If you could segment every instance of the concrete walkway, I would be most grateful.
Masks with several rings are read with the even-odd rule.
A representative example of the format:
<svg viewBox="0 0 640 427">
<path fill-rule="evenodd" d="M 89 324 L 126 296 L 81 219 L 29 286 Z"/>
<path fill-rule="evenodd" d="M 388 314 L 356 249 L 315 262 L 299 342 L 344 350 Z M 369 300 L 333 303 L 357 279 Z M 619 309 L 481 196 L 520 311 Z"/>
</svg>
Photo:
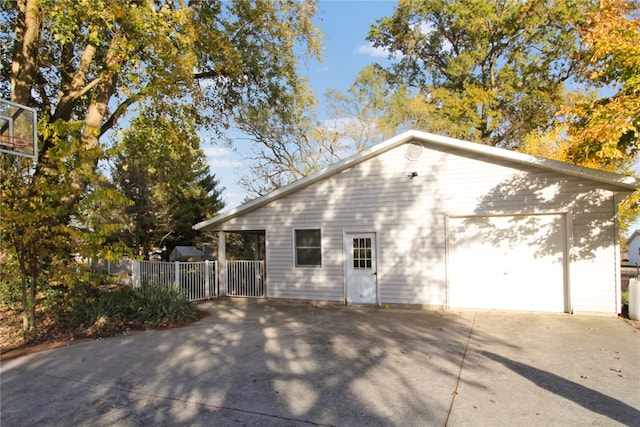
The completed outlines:
<svg viewBox="0 0 640 427">
<path fill-rule="evenodd" d="M 486 312 L 432 312 L 392 308 L 331 306 L 251 300 L 223 300 L 203 304 L 213 315 L 191 326 L 173 330 L 142 332 L 70 346 L 1 362 L 1 423 L 2 427 L 31 425 L 90 426 L 256 425 L 267 426 L 319 425 L 353 426 L 370 425 L 426 426 L 601 425 L 640 425 L 640 331 L 618 318 Z"/>
</svg>

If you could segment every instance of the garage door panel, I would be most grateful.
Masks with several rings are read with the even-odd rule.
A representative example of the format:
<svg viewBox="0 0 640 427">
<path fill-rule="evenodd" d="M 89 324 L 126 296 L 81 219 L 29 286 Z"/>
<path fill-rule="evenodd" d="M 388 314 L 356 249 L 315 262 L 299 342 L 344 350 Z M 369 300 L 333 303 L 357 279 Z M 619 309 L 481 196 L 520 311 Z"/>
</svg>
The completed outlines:
<svg viewBox="0 0 640 427">
<path fill-rule="evenodd" d="M 548 215 L 526 215 L 449 218 L 449 303 L 450 307 L 564 312 L 564 264 L 566 233 L 564 216 L 560 214 Z"/>
</svg>

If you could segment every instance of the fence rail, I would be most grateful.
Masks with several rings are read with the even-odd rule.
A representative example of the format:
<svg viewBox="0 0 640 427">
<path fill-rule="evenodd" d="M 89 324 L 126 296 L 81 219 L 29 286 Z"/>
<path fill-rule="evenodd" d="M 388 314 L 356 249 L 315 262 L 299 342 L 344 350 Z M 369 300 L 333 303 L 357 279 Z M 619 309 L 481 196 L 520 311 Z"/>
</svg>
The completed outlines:
<svg viewBox="0 0 640 427">
<path fill-rule="evenodd" d="M 106 261 L 90 262 L 92 270 L 120 276 L 120 282 L 136 287 L 146 284 L 153 286 L 169 287 L 176 285 L 192 301 L 203 300 L 221 297 L 218 279 L 218 261 L 190 262 L 176 262 L 142 261 L 124 259 L 117 263 Z M 264 297 L 264 261 L 235 261 L 227 261 L 226 284 L 223 285 L 223 294 L 231 296 L 254 297 Z"/>
</svg>

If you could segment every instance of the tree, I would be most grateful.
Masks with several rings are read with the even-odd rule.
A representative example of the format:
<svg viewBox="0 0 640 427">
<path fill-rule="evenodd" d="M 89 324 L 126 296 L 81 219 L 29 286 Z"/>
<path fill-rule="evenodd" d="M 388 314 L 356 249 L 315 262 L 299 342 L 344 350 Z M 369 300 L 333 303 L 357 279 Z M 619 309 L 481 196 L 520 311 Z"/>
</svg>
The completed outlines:
<svg viewBox="0 0 640 427">
<path fill-rule="evenodd" d="M 391 136 L 397 132 L 396 126 L 389 126 L 388 119 L 391 99 L 393 95 L 393 90 L 385 79 L 386 73 L 378 65 L 370 65 L 363 68 L 345 94 L 335 90 L 330 90 L 325 94 L 329 118 L 323 122 L 325 126 L 319 127 L 318 139 L 332 139 L 342 141 L 344 148 L 349 154 L 362 151 L 370 146 Z"/>
<path fill-rule="evenodd" d="M 19 242 L 22 236 L 29 236 L 29 245 L 35 252 L 27 256 L 33 265 L 21 268 L 22 277 L 34 288 L 48 273 L 54 257 L 76 252 L 79 239 L 73 236 L 79 228 L 69 226 L 74 222 L 83 223 L 85 205 L 99 195 L 91 185 L 97 180 L 96 169 L 105 152 L 100 138 L 126 116 L 132 106 L 153 102 L 157 106 L 178 98 L 189 101 L 197 112 L 197 123 L 221 134 L 245 110 L 267 110 L 287 121 L 289 103 L 306 86 L 296 73 L 299 57 L 318 57 L 320 34 L 311 21 L 316 9 L 315 2 L 238 0 L 231 2 L 216 0 L 183 1 L 59 0 L 18 0 L 0 3 L 0 92 L 15 102 L 37 108 L 39 116 L 39 158 L 35 168 L 22 161 L 3 160 L 3 174 L 12 178 L 2 184 L 3 242 L 8 242 L 14 258 L 27 247 Z M 47 233 L 31 232 L 46 229 Z M 55 248 L 39 254 L 50 246 Z"/>
<path fill-rule="evenodd" d="M 640 14 L 637 1 L 607 0 L 601 2 L 598 9 L 587 16 L 585 22 L 580 28 L 580 81 L 592 91 L 572 94 L 558 113 L 556 127 L 546 134 L 528 141 L 524 148 L 526 152 L 590 167 L 629 174 L 632 164 L 637 161 L 640 139 Z M 624 233 L 640 214 L 640 192 L 637 192 L 620 203 L 620 228 Z"/>
<path fill-rule="evenodd" d="M 306 97 L 301 98 L 294 102 L 289 114 L 294 120 L 283 120 L 283 116 L 270 114 L 269 110 L 254 109 L 243 114 L 239 119 L 241 128 L 250 138 L 259 142 L 252 150 L 250 175 L 242 179 L 241 183 L 252 195 L 260 196 L 305 176 L 321 168 L 328 163 L 336 159 L 334 147 L 330 145 L 317 145 L 310 137 L 309 133 L 315 125 L 314 119 L 307 114 L 306 108 L 312 101 L 309 93 Z"/>
<path fill-rule="evenodd" d="M 70 0 L 19 0 L 2 4 L 1 38 L 5 46 L 11 46 L 11 61 L 3 57 L 3 81 L 11 82 L 11 100 L 37 108 L 46 123 L 79 121 L 82 125 L 80 149 L 89 150 L 99 147 L 98 139 L 124 116 L 131 105 L 148 99 L 188 97 L 211 129 L 221 132 L 230 124 L 234 116 L 244 110 L 267 109 L 286 119 L 288 106 L 304 86 L 296 72 L 297 56 L 319 54 L 319 34 L 311 20 L 316 8 L 314 2 L 236 1 L 229 3 L 214 0 L 191 2 L 160 1 L 123 2 L 118 0 L 78 2 Z M 95 166 L 96 159 L 81 162 L 72 177 L 81 186 L 83 168 Z M 41 150 L 44 155 L 52 146 L 51 138 L 43 138 Z"/>
<path fill-rule="evenodd" d="M 575 28 L 582 16 L 591 6 L 591 2 L 578 0 L 529 1 L 463 0 L 450 1 L 438 0 L 417 1 L 401 0 L 392 17 L 380 19 L 370 30 L 368 37 L 375 47 L 387 49 L 395 63 L 388 68 L 388 82 L 395 85 L 405 85 L 413 108 L 425 114 L 420 126 L 430 131 L 501 147 L 517 147 L 524 136 L 533 131 L 550 128 L 555 114 L 564 98 L 564 83 L 576 73 L 573 57 L 578 48 L 575 38 Z"/>
<path fill-rule="evenodd" d="M 297 112 L 291 115 L 298 119 L 291 123 L 284 123 L 279 117 L 257 112 L 250 116 L 244 117 L 245 129 L 255 140 L 260 140 L 261 144 L 255 147 L 251 158 L 252 164 L 250 175 L 240 181 L 252 195 L 260 196 L 328 166 L 356 152 L 360 152 L 395 133 L 398 126 L 387 119 L 390 107 L 388 93 L 390 89 L 378 67 L 370 66 L 362 70 L 345 94 L 331 89 L 325 95 L 328 119 L 319 120 L 314 109 L 308 107 L 314 103 L 309 99 L 300 98 Z"/>
<path fill-rule="evenodd" d="M 127 226 L 116 235 L 137 254 L 148 258 L 151 249 L 163 244 L 169 246 L 194 244 L 196 234 L 192 227 L 196 223 L 212 216 L 224 206 L 220 199 L 221 191 L 214 176 L 210 174 L 196 129 L 195 117 L 190 106 L 174 106 L 170 112 L 159 112 L 149 108 L 144 109 L 124 133 L 122 139 L 115 148 L 117 152 L 111 172 L 114 185 L 126 202 L 117 209 L 124 214 L 123 222 Z"/>
<path fill-rule="evenodd" d="M 615 0 L 602 0 L 599 10 L 591 14 L 580 32 L 582 44 L 582 80 L 595 89 L 604 90 L 599 93 L 577 94 L 570 99 L 561 112 L 571 144 L 569 156 L 574 163 L 584 164 L 615 170 L 626 169 L 639 152 L 640 134 L 640 9 L 637 1 Z"/>
<path fill-rule="evenodd" d="M 62 175 L 57 181 L 50 180 L 48 176 L 34 173 L 34 168 L 30 160 L 2 153 L 0 160 L 0 232 L 2 258 L 15 260 L 15 262 L 2 265 L 2 281 L 11 286 L 18 286 L 22 294 L 23 325 L 25 332 L 35 327 L 37 295 L 38 287 L 47 275 L 63 281 L 71 259 L 71 254 L 79 249 L 78 242 L 83 235 L 82 230 L 70 222 L 60 222 L 59 218 L 67 216 L 68 212 L 65 208 L 64 198 L 75 194 L 76 190 Z M 47 164 L 57 170 L 68 170 L 72 165 L 67 154 L 71 148 L 68 140 L 56 141 L 55 148 L 47 153 Z M 54 132 L 51 138 L 59 139 L 59 132 Z"/>
</svg>

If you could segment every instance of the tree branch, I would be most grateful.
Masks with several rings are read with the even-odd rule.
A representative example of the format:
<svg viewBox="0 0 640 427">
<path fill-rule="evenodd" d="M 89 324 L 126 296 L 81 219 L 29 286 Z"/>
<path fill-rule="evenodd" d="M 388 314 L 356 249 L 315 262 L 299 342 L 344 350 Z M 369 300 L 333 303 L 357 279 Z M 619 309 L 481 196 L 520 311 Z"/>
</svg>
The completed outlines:
<svg viewBox="0 0 640 427">
<path fill-rule="evenodd" d="M 101 137 L 103 135 L 115 125 L 118 119 L 125 115 L 127 113 L 130 106 L 144 97 L 143 93 L 140 92 L 131 96 L 117 106 L 115 110 L 103 124 L 100 130 L 99 136 Z"/>
<path fill-rule="evenodd" d="M 59 102 L 53 117 L 54 120 L 60 118 L 64 120 L 69 120 L 70 116 L 77 101 L 80 98 L 102 81 L 101 76 L 86 84 L 85 84 L 91 63 L 97 49 L 93 43 L 88 43 L 81 57 L 79 66 L 67 84 L 62 87 L 63 94 Z"/>
</svg>

